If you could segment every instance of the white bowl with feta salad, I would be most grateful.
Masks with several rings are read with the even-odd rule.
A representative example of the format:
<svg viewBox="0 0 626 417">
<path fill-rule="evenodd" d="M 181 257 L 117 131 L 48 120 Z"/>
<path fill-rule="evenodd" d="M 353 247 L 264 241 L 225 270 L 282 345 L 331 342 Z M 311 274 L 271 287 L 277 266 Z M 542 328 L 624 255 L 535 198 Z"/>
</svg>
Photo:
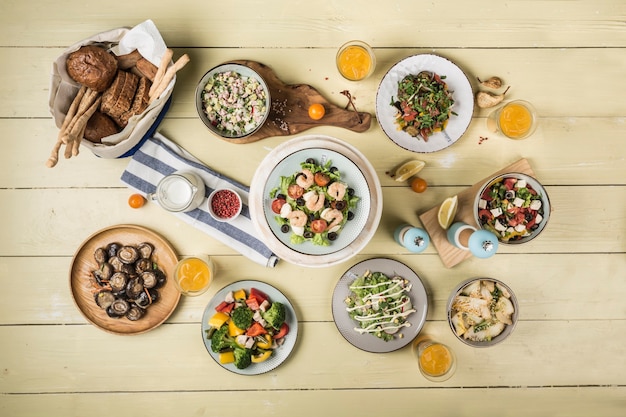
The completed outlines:
<svg viewBox="0 0 626 417">
<path fill-rule="evenodd" d="M 488 180 L 481 188 L 475 197 L 474 208 L 474 217 L 477 224 L 480 228 L 493 232 L 502 244 L 519 244 L 527 242 L 533 239 L 543 231 L 550 217 L 551 207 L 548 195 L 544 187 L 532 176 L 517 172 L 511 172 L 498 175 Z"/>
<path fill-rule="evenodd" d="M 260 129 L 268 118 L 271 106 L 271 100 L 269 88 L 263 78 L 254 70 L 244 65 L 231 63 L 225 63 L 217 66 L 208 71 L 201 79 L 196 89 L 196 107 L 200 118 L 210 131 L 223 138 L 238 139 L 252 135 Z"/>
</svg>

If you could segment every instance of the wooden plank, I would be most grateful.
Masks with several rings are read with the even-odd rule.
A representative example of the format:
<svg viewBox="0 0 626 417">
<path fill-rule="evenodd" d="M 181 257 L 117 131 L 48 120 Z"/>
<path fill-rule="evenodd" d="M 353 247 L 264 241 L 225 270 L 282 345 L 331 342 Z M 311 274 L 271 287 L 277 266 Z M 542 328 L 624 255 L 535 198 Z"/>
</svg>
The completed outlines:
<svg viewBox="0 0 626 417">
<path fill-rule="evenodd" d="M 156 24 L 167 42 L 173 46 L 270 47 L 338 48 L 343 42 L 359 37 L 377 47 L 409 47 L 424 46 L 430 48 L 450 46 L 464 48 L 473 46 L 506 47 L 542 47 L 585 46 L 622 47 L 626 44 L 626 36 L 622 22 L 626 13 L 623 3 L 609 0 L 589 0 L 572 2 L 548 1 L 533 2 L 532 8 L 524 1 L 479 5 L 463 2 L 454 5 L 433 3 L 419 8 L 420 24 L 417 29 L 411 20 L 415 12 L 413 6 L 402 1 L 384 2 L 373 0 L 362 1 L 356 8 L 353 3 L 340 2 L 317 4 L 303 2 L 264 4 L 262 8 L 255 2 L 251 8 L 240 2 L 238 6 L 225 8 L 216 16 L 207 8 L 191 0 L 182 0 L 172 7 L 142 0 L 131 3 L 113 0 L 102 11 L 88 12 L 85 4 L 77 0 L 71 0 L 52 7 L 31 8 L 23 2 L 8 2 L 2 6 L 0 39 L 11 46 L 58 46 L 60 42 L 68 45 L 97 33 L 122 26 L 132 26 L 145 20 L 149 16 Z M 376 30 L 372 31 L 372 19 L 381 16 L 376 22 Z M 76 13 L 90 18 L 75 20 Z M 125 10 L 122 16 L 116 10 Z M 416 35 L 405 36 L 409 32 Z"/>
<path fill-rule="evenodd" d="M 0 396 L 0 412 L 6 415 L 46 415 L 52 410 L 67 417 L 79 417 L 87 415 L 94 417 L 110 417 L 110 407 L 96 406 L 100 404 L 119 404 L 132 403 L 134 408 L 122 407 L 115 414 L 121 417 L 137 415 L 135 410 L 149 410 L 152 417 L 170 417 L 174 415 L 211 415 L 219 410 L 231 410 L 245 398 L 246 408 L 255 409 L 255 415 L 260 417 L 292 414 L 296 412 L 300 416 L 336 415 L 337 410 L 344 409 L 355 415 L 375 415 L 414 416 L 417 411 L 431 416 L 468 415 L 480 414 L 485 417 L 524 417 L 530 415 L 544 415 L 548 409 L 572 417 L 587 417 L 591 415 L 600 415 L 604 417 L 622 417 L 626 401 L 626 389 L 622 387 L 573 387 L 527 387 L 451 388 L 437 390 L 430 387 L 401 389 L 350 390 L 329 391 L 325 390 L 297 390 L 230 392 L 195 390 L 186 392 L 130 393 L 109 392 L 76 394 L 72 393 L 4 395 Z M 486 399 L 492 406 L 485 407 Z"/>
</svg>

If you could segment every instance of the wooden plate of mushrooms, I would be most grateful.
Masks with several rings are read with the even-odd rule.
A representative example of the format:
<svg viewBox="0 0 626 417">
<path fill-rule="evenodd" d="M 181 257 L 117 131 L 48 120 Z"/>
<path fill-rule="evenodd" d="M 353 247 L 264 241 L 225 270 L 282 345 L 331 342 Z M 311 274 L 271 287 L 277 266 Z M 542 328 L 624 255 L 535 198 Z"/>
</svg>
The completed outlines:
<svg viewBox="0 0 626 417">
<path fill-rule="evenodd" d="M 181 295 L 175 286 L 173 277 L 178 258 L 171 244 L 158 234 L 144 227 L 133 225 L 116 225 L 101 230 L 88 237 L 81 245 L 75 254 L 70 269 L 70 286 L 75 303 L 85 318 L 96 327 L 108 332 L 121 335 L 131 335 L 143 333 L 158 327 L 171 315 L 178 303 Z"/>
</svg>

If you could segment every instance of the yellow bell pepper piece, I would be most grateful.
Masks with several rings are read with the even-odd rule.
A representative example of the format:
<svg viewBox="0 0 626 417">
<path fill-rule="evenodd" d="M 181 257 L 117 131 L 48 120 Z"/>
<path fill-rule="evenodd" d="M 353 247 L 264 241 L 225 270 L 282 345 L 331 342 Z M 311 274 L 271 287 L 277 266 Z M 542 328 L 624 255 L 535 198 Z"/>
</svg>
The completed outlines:
<svg viewBox="0 0 626 417">
<path fill-rule="evenodd" d="M 226 364 L 235 362 L 234 361 L 234 355 L 233 351 L 226 351 L 228 352 L 223 352 L 219 354 L 219 362 L 222 364 Z"/>
<path fill-rule="evenodd" d="M 233 296 L 235 300 L 245 300 L 246 298 L 247 297 L 244 289 L 242 289 L 235 291 L 233 294 Z"/>
<path fill-rule="evenodd" d="M 218 312 L 210 318 L 208 322 L 209 326 L 213 327 L 217 329 L 218 329 L 223 325 L 229 320 L 229 316 L 227 314 L 220 312 Z"/>
<path fill-rule="evenodd" d="M 263 349 L 270 349 L 272 345 L 272 338 L 270 334 L 265 334 L 261 336 L 264 340 L 265 341 L 262 341 L 257 338 L 257 347 Z"/>
<path fill-rule="evenodd" d="M 262 362 L 266 360 L 271 356 L 272 352 L 271 350 L 268 350 L 259 355 L 252 355 L 251 360 L 254 363 L 258 363 Z"/>
<path fill-rule="evenodd" d="M 235 337 L 244 334 L 245 330 L 241 329 L 235 325 L 233 321 L 231 320 L 228 321 L 228 325 L 229 335 L 233 337 Z"/>
</svg>

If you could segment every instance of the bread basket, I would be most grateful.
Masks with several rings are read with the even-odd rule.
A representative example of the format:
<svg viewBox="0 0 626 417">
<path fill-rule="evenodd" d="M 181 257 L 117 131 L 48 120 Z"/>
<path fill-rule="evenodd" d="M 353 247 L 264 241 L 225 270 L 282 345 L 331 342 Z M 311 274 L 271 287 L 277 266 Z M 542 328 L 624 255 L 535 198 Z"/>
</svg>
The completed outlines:
<svg viewBox="0 0 626 417">
<path fill-rule="evenodd" d="M 103 47 L 116 55 L 123 55 L 137 49 L 145 59 L 158 66 L 167 48 L 158 30 L 152 21 L 148 20 L 132 28 L 119 28 L 97 34 L 76 43 L 65 50 L 53 63 L 49 103 L 49 108 L 57 127 L 61 127 L 72 101 L 81 87 L 68 74 L 66 68 L 66 62 L 68 55 L 85 45 L 94 44 Z M 151 102 L 143 112 L 130 118 L 127 125 L 118 133 L 102 138 L 102 143 L 94 143 L 82 138 L 81 146 L 90 149 L 96 156 L 110 159 L 127 157 L 133 155 L 146 139 L 152 136 L 169 108 L 172 93 L 176 80 L 175 76 L 160 96 Z"/>
</svg>

